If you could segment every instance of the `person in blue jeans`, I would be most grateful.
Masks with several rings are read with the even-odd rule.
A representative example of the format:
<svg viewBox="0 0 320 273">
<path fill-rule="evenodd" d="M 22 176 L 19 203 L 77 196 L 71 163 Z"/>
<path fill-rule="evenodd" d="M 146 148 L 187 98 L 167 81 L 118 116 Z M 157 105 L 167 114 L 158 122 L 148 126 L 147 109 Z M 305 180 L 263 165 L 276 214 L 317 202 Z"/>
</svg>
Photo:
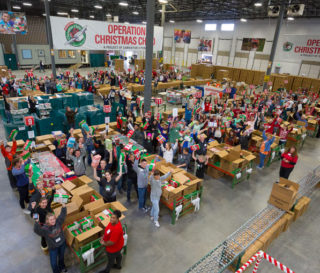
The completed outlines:
<svg viewBox="0 0 320 273">
<path fill-rule="evenodd" d="M 50 262 L 53 273 L 67 272 L 64 262 L 64 255 L 66 246 L 66 242 L 64 234 L 62 227 L 64 221 L 66 217 L 66 207 L 63 203 L 60 215 L 56 218 L 55 214 L 49 213 L 46 216 L 46 222 L 42 227 L 39 223 L 40 220 L 36 219 L 34 227 L 34 232 L 38 235 L 44 237 L 48 245 L 49 250 Z"/>
<path fill-rule="evenodd" d="M 264 165 L 264 162 L 266 157 L 269 153 L 271 149 L 271 146 L 275 139 L 275 134 L 272 136 L 271 134 L 268 138 L 266 135 L 264 130 L 262 135 L 263 137 L 263 141 L 260 147 L 260 162 L 258 166 L 257 167 L 258 169 L 262 169 Z"/>
<path fill-rule="evenodd" d="M 160 227 L 159 220 L 158 222 L 159 214 L 159 206 L 160 198 L 162 194 L 162 189 L 161 187 L 165 180 L 172 174 L 172 170 L 166 174 L 162 176 L 160 176 L 160 171 L 156 170 L 151 174 L 150 179 L 151 191 L 150 195 L 150 199 L 152 203 L 151 216 L 151 221 L 154 221 L 154 223 L 156 227 Z"/>
<path fill-rule="evenodd" d="M 148 165 L 146 160 L 144 159 L 141 160 L 140 167 L 139 165 L 139 161 L 140 160 L 136 159 L 133 166 L 133 170 L 137 173 L 138 195 L 139 202 L 139 210 L 145 212 L 149 210 L 146 206 L 145 204 L 146 202 L 148 181 L 149 171 L 149 165 Z"/>
</svg>

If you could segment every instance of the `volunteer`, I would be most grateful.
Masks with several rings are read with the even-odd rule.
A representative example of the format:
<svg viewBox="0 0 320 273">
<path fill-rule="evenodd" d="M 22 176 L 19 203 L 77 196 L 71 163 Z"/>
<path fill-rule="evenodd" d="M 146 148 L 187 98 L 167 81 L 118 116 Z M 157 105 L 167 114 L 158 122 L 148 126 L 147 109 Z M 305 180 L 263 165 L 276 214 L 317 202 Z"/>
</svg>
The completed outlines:
<svg viewBox="0 0 320 273">
<path fill-rule="evenodd" d="M 101 245 L 105 246 L 108 259 L 107 267 L 98 273 L 109 273 L 112 268 L 121 269 L 121 265 L 122 257 L 121 251 L 124 245 L 124 240 L 123 236 L 124 234 L 122 226 L 120 220 L 121 216 L 121 212 L 119 210 L 115 210 L 110 218 L 110 222 L 105 229 L 103 239 L 102 237 L 100 241 Z"/>
<path fill-rule="evenodd" d="M 296 147 L 292 146 L 285 152 L 281 155 L 282 160 L 281 162 L 280 173 L 280 177 L 288 179 L 293 169 L 296 164 L 298 159 Z"/>
<path fill-rule="evenodd" d="M 271 134 L 268 138 L 266 135 L 264 130 L 262 135 L 263 137 L 263 141 L 260 147 L 260 162 L 258 166 L 257 165 L 257 169 L 261 170 L 264 166 L 264 162 L 266 157 L 269 153 L 271 150 L 271 146 L 275 139 L 275 134 L 272 136 Z"/>
<path fill-rule="evenodd" d="M 137 173 L 138 195 L 139 203 L 139 210 L 145 212 L 149 210 L 146 206 L 147 191 L 149 172 L 149 165 L 147 165 L 147 161 L 144 159 L 141 160 L 140 166 L 138 165 L 140 160 L 136 159 L 133 166 L 133 170 Z"/>
<path fill-rule="evenodd" d="M 16 180 L 12 173 L 12 162 L 15 155 L 16 155 L 17 143 L 14 137 L 13 139 L 12 146 L 11 148 L 8 144 L 4 146 L 4 145 L 3 141 L 0 141 L 0 145 L 1 151 L 2 154 L 5 159 L 5 164 L 6 166 L 9 179 L 10 185 L 12 189 L 16 189 Z"/>
</svg>

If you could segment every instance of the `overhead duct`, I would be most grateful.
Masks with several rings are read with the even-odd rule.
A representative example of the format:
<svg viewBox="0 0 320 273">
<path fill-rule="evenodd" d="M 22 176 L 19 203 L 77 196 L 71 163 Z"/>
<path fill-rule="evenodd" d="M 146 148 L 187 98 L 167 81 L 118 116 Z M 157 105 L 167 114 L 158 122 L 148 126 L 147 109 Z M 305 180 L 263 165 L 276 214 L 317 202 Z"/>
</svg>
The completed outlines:
<svg viewBox="0 0 320 273">
<path fill-rule="evenodd" d="M 292 4 L 294 5 L 289 5 L 288 8 L 287 15 L 290 16 L 302 16 L 303 14 L 305 5 L 303 4 Z"/>
<path fill-rule="evenodd" d="M 268 6 L 268 16 L 271 17 L 278 17 L 280 12 L 280 6 Z"/>
</svg>

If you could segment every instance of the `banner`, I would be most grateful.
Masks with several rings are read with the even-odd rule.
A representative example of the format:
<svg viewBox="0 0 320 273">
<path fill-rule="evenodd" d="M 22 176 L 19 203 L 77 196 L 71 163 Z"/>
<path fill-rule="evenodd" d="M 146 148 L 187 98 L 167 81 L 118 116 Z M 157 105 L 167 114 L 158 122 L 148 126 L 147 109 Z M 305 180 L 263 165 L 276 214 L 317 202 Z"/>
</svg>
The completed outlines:
<svg viewBox="0 0 320 273">
<path fill-rule="evenodd" d="M 278 50 L 277 49 L 278 58 L 282 60 L 309 60 L 320 61 L 320 36 L 304 35 L 282 35 L 279 41 Z"/>
<path fill-rule="evenodd" d="M 254 50 L 258 52 L 263 52 L 264 47 L 265 43 L 266 40 L 261 38 L 243 38 L 242 43 L 241 50 L 244 51 L 249 51 Z"/>
<path fill-rule="evenodd" d="M 0 11 L 0 34 L 26 34 L 27 32 L 27 22 L 26 18 L 25 13 L 19 12 L 4 11 Z"/>
<path fill-rule="evenodd" d="M 208 39 L 200 39 L 199 42 L 198 47 L 198 51 L 203 52 L 212 52 L 212 40 Z"/>
<path fill-rule="evenodd" d="M 54 49 L 89 50 L 145 50 L 146 44 L 146 26 L 144 25 L 113 23 L 101 21 L 85 20 L 76 20 L 67 18 L 50 16 L 51 23 Z M 163 31 L 163 27 L 154 26 L 154 36 L 153 51 L 162 51 Z"/>
<path fill-rule="evenodd" d="M 222 88 L 220 88 L 212 86 L 204 86 L 204 96 L 207 96 L 219 94 L 219 93 L 223 92 L 224 89 Z"/>
<path fill-rule="evenodd" d="M 183 41 L 184 43 L 189 44 L 190 44 L 191 40 L 191 31 L 189 30 L 174 29 L 174 39 L 176 43 L 179 43 Z"/>
</svg>

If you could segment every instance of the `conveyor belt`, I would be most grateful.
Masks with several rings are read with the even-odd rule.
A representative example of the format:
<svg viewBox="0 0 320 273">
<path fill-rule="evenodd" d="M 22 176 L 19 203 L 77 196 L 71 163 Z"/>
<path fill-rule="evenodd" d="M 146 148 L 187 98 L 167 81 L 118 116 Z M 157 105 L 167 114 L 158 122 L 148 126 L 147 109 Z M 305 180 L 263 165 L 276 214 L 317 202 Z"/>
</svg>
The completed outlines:
<svg viewBox="0 0 320 273">
<path fill-rule="evenodd" d="M 266 231 L 286 213 L 284 211 L 268 204 L 266 208 L 261 211 L 250 219 L 224 241 L 195 264 L 191 268 L 187 270 L 187 273 L 218 273 L 222 272 L 231 264 L 253 243 Z M 298 194 L 298 198 L 310 194 L 316 185 L 320 180 L 320 165 L 316 169 L 301 179 L 298 183 L 300 186 Z"/>
</svg>

